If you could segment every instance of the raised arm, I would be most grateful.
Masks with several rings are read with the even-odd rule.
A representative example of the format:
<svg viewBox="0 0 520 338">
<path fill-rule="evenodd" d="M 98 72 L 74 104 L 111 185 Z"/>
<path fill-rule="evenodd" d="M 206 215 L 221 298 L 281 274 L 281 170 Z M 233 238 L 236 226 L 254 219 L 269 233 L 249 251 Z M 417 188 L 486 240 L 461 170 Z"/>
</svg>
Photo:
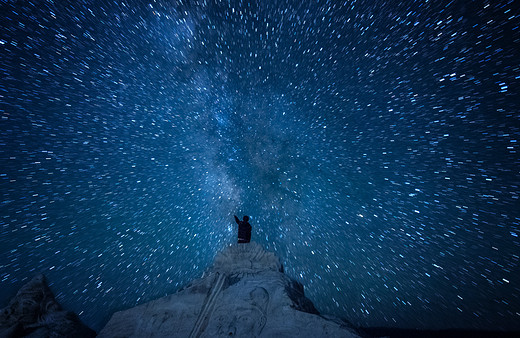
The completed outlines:
<svg viewBox="0 0 520 338">
<path fill-rule="evenodd" d="M 239 219 L 235 214 L 234 216 L 235 220 L 238 225 L 240 221 Z"/>
</svg>

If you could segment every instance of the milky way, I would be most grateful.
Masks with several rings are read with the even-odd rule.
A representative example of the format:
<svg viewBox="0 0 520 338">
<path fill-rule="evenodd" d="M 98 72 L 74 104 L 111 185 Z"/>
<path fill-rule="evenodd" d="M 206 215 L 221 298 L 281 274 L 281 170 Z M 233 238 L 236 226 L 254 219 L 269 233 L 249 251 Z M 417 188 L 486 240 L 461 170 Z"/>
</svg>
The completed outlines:
<svg viewBox="0 0 520 338">
<path fill-rule="evenodd" d="M 357 326 L 390 326 L 424 328 L 520 329 L 520 191 L 519 154 L 520 12 L 515 1 L 262 1 L 249 3 L 244 1 L 2 1 L 0 5 L 0 174 L 1 208 L 0 259 L 1 307 L 36 272 L 45 272 L 61 303 L 98 331 L 114 312 L 174 292 L 204 272 L 218 251 L 237 240 L 233 215 L 250 215 L 254 240 L 278 254 L 288 275 L 303 283 L 307 294 L 321 312 L 345 318 Z"/>
</svg>

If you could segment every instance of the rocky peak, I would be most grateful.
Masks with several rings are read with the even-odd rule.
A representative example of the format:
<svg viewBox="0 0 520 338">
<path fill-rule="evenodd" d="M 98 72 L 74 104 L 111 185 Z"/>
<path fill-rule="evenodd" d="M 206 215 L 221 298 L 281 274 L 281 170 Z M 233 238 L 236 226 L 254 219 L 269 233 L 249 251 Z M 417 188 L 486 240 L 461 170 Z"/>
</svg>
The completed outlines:
<svg viewBox="0 0 520 338">
<path fill-rule="evenodd" d="M 217 255 L 211 268 L 199 279 L 195 280 L 182 290 L 174 294 L 114 314 L 105 327 L 100 333 L 99 337 L 158 337 L 167 336 L 190 337 L 325 337 L 358 337 L 356 332 L 340 321 L 332 321 L 320 316 L 311 301 L 305 297 L 303 286 L 285 275 L 279 260 L 274 253 L 266 251 L 258 243 L 233 244 Z"/>
<path fill-rule="evenodd" d="M 61 305 L 57 302 L 43 274 L 39 274 L 21 288 L 13 299 L 9 302 L 8 306 L 0 310 L 0 337 L 22 337 L 26 336 L 35 337 L 76 337 L 80 338 L 95 337 L 96 333 L 81 322 L 75 313 L 64 310 Z"/>
</svg>

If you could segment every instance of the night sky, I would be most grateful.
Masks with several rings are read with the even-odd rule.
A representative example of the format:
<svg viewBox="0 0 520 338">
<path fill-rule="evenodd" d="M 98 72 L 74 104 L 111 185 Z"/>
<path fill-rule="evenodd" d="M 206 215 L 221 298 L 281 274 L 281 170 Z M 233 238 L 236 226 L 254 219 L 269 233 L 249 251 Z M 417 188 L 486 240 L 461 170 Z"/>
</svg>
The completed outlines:
<svg viewBox="0 0 520 338">
<path fill-rule="evenodd" d="M 216 253 L 237 240 L 233 214 L 251 216 L 253 240 L 278 254 L 288 275 L 304 284 L 307 295 L 321 312 L 345 318 L 357 326 L 386 326 L 420 328 L 520 329 L 520 13 L 516 1 L 147 1 L 1 1 L 0 6 L 0 307 L 4 307 L 19 288 L 39 271 L 47 276 L 59 301 L 97 331 L 101 329 L 113 313 L 174 292 L 207 270 Z"/>
</svg>

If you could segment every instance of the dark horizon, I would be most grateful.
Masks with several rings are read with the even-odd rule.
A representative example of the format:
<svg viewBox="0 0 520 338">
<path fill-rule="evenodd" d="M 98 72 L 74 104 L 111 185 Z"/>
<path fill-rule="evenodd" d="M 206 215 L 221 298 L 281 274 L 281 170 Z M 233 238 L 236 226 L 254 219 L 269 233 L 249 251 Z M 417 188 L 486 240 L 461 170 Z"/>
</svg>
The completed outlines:
<svg viewBox="0 0 520 338">
<path fill-rule="evenodd" d="M 483 330 L 459 329 L 426 330 L 399 328 L 393 328 L 379 327 L 377 328 L 358 328 L 362 332 L 373 337 L 400 338 L 469 338 L 495 338 L 502 337 L 507 338 L 511 337 L 513 338 L 518 337 L 520 331 L 505 331 Z"/>
<path fill-rule="evenodd" d="M 301 282 L 319 312 L 347 319 L 356 327 L 405 327 L 436 330 L 453 327 L 480 330 L 520 330 L 520 239 L 520 104 L 520 13 L 514 1 L 479 2 L 435 1 L 273 1 L 253 3 L 245 1 L 85 1 L 29 1 L 2 1 L 0 24 L 0 221 L 0 307 L 35 273 L 45 272 L 59 301 L 98 332 L 113 312 L 172 293 L 201 275 L 219 251 L 237 239 L 233 214 L 251 216 L 252 239 L 280 256 L 287 275 Z"/>
</svg>

